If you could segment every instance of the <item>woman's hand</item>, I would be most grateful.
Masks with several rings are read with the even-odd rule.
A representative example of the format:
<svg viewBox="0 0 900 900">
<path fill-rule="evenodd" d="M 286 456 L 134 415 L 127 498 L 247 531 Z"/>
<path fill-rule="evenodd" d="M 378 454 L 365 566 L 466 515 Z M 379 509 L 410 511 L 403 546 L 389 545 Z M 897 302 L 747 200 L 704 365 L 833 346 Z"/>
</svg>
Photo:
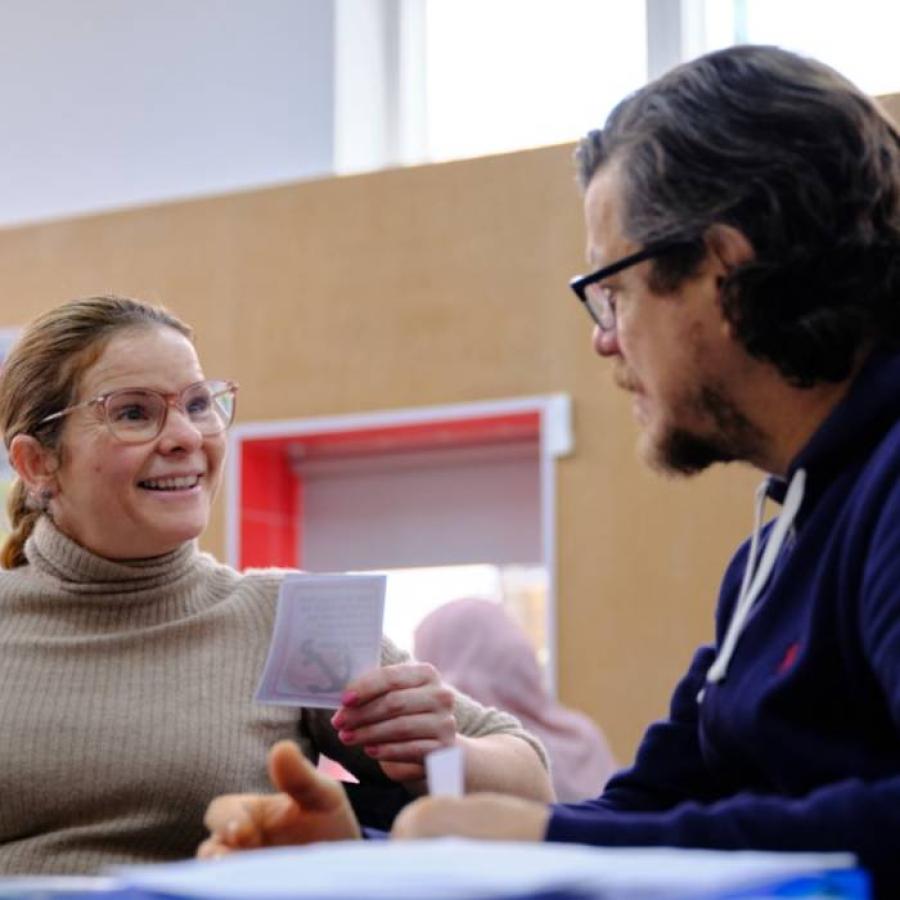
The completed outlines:
<svg viewBox="0 0 900 900">
<path fill-rule="evenodd" d="M 445 685 L 436 669 L 428 663 L 411 662 L 381 667 L 364 674 L 349 684 L 342 695 L 343 704 L 331 719 L 341 741 L 347 746 L 361 746 L 369 756 L 378 761 L 385 774 L 395 781 L 409 784 L 424 779 L 424 757 L 433 750 L 454 744 L 457 738 L 456 723 L 453 715 L 454 695 L 450 688 Z"/>
<path fill-rule="evenodd" d="M 204 821 L 211 834 L 198 848 L 197 856 L 201 858 L 220 857 L 236 851 L 272 846 L 310 843 L 317 841 L 359 839 L 359 827 L 343 789 L 338 783 L 317 772 L 292 741 L 281 741 L 273 746 L 269 755 L 269 774 L 274 787 L 281 793 L 269 795 L 238 794 L 221 796 L 212 801 L 206 813 Z"/>
</svg>

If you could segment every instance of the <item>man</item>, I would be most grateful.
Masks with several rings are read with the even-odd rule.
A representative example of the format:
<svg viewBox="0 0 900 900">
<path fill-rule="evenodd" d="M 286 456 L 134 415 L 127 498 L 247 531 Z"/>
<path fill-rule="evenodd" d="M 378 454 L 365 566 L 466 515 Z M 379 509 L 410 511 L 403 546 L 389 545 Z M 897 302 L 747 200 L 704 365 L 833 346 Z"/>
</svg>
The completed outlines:
<svg viewBox="0 0 900 900">
<path fill-rule="evenodd" d="M 684 65 L 623 101 L 578 150 L 592 273 L 572 283 L 594 320 L 594 348 L 613 362 L 617 383 L 632 394 L 644 457 L 662 470 L 691 474 L 717 462 L 746 461 L 768 475 L 758 498 L 757 528 L 726 570 L 717 612 L 716 647 L 701 647 L 673 696 L 669 719 L 649 727 L 632 768 L 614 777 L 600 798 L 579 804 L 548 806 L 496 795 L 421 799 L 401 813 L 393 833 L 404 838 L 446 834 L 595 844 L 798 850 L 852 850 L 873 874 L 878 892 L 895 897 L 900 887 L 900 570 L 900 137 L 871 101 L 829 68 L 775 48 L 743 46 L 718 52 Z M 216 801 L 207 817 L 214 834 L 205 850 L 216 854 L 240 845 L 352 833 L 339 794 L 300 766 L 291 746 L 273 750 L 273 777 L 282 797 L 253 799 L 235 813 L 234 798 Z M 761 528 L 766 498 L 783 505 L 775 523 Z"/>
</svg>

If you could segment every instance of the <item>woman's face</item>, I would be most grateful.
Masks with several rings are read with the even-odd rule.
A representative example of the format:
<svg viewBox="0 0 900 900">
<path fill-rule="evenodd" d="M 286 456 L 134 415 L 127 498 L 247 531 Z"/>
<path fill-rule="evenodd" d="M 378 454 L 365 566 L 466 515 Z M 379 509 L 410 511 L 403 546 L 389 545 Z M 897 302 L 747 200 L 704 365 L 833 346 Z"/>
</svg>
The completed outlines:
<svg viewBox="0 0 900 900">
<path fill-rule="evenodd" d="M 162 432 L 153 440 L 142 444 L 119 443 L 106 425 L 100 404 L 75 410 L 66 417 L 62 434 L 54 497 L 49 508 L 58 529 L 88 549 L 110 559 L 146 558 L 161 555 L 200 535 L 208 523 L 211 503 L 219 484 L 225 450 L 225 435 L 202 436 L 181 411 L 171 404 Z M 122 331 L 111 339 L 98 359 L 83 375 L 75 402 L 82 402 L 120 388 L 149 388 L 164 394 L 177 394 L 187 386 L 204 378 L 193 344 L 179 332 L 167 326 L 147 326 Z"/>
</svg>

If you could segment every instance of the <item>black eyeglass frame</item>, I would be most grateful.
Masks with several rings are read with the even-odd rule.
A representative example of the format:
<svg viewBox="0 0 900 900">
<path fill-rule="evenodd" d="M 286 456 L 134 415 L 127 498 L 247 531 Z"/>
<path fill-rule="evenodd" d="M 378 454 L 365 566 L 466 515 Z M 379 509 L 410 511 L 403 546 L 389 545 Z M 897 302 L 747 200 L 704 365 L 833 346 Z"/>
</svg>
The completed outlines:
<svg viewBox="0 0 900 900">
<path fill-rule="evenodd" d="M 611 321 L 604 321 L 602 315 L 595 310 L 587 293 L 587 287 L 644 261 L 662 256 L 679 249 L 684 249 L 689 243 L 684 240 L 668 240 L 650 243 L 642 249 L 593 272 L 570 279 L 569 285 L 601 332 L 609 332 L 616 329 L 615 306 L 609 305 Z"/>
</svg>

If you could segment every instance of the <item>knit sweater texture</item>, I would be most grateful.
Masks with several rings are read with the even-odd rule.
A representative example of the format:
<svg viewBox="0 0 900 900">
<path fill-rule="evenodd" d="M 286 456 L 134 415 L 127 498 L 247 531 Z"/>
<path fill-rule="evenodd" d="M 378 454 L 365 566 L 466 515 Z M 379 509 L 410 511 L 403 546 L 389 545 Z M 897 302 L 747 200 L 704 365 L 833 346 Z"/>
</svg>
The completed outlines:
<svg viewBox="0 0 900 900">
<path fill-rule="evenodd" d="M 321 752 L 338 761 L 362 781 L 389 783 L 378 765 L 359 750 L 344 748 L 328 721 L 333 712 L 258 704 L 252 700 L 267 657 L 283 570 L 241 574 L 188 544 L 163 557 L 130 562 L 112 561 L 96 556 L 62 534 L 43 516 L 25 545 L 29 565 L 0 573 L 0 873 L 93 873 L 110 864 L 151 862 L 190 857 L 205 835 L 201 819 L 208 804 L 219 793 L 271 791 L 266 772 L 266 751 L 280 738 L 294 738 L 311 760 Z M 455 710 L 459 732 L 468 735 L 515 734 L 543 751 L 512 717 L 457 694 Z M 382 663 L 396 663 L 409 657 L 385 640 Z"/>
<path fill-rule="evenodd" d="M 782 548 L 774 571 L 752 610 L 723 681 L 713 685 L 704 680 L 716 653 L 713 647 L 702 647 L 673 695 L 669 719 L 652 726 L 645 735 L 632 768 L 615 777 L 597 800 L 554 807 L 547 839 L 603 845 L 658 845 L 731 849 L 853 851 L 873 875 L 877 896 L 900 897 L 900 542 L 900 355 L 877 351 L 857 377 L 849 392 L 794 460 L 784 481 L 772 479 L 769 491 L 778 502 L 798 468 L 807 472 L 806 489 L 791 539 Z M 738 595 L 749 548 L 744 544 L 728 568 L 720 592 L 716 632 L 720 646 Z"/>
</svg>

